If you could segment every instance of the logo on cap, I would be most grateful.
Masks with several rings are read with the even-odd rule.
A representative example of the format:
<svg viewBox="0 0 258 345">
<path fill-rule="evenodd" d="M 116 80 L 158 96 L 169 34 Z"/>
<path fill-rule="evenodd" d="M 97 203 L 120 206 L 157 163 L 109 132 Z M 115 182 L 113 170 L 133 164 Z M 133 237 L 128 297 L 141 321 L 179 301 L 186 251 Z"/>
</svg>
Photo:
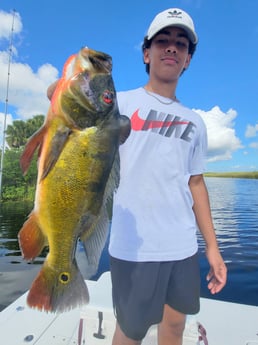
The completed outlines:
<svg viewBox="0 0 258 345">
<path fill-rule="evenodd" d="M 168 11 L 168 13 L 170 16 L 171 17 L 183 18 L 182 17 L 182 12 L 180 11 L 175 10 L 173 11 Z"/>
</svg>

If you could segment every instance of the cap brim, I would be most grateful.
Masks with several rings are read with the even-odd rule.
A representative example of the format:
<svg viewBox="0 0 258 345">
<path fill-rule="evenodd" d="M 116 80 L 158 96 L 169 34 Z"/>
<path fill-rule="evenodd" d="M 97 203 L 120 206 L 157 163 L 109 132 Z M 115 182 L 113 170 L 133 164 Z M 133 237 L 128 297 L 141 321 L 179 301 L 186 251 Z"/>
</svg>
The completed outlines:
<svg viewBox="0 0 258 345">
<path fill-rule="evenodd" d="M 177 27 L 181 28 L 186 31 L 187 35 L 189 39 L 193 44 L 197 44 L 198 40 L 198 38 L 196 34 L 187 26 L 183 25 L 180 23 L 174 23 L 176 24 L 167 25 L 169 26 L 164 26 L 164 27 L 152 32 L 151 35 L 149 35 L 147 36 L 148 40 L 152 39 L 156 34 L 162 30 L 167 27 Z"/>
</svg>

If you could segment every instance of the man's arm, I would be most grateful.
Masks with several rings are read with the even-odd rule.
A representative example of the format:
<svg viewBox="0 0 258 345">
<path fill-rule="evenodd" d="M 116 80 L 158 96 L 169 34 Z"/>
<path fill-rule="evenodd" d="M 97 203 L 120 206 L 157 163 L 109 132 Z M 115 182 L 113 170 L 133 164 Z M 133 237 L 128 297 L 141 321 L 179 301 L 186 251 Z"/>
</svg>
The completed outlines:
<svg viewBox="0 0 258 345">
<path fill-rule="evenodd" d="M 218 292 L 225 286 L 227 277 L 227 269 L 219 250 L 215 232 L 212 220 L 209 198 L 203 175 L 190 176 L 189 185 L 193 197 L 194 203 L 193 208 L 198 226 L 201 232 L 206 245 L 206 253 L 207 259 L 210 265 L 210 270 L 207 276 L 208 283 L 208 287 L 213 295 Z"/>
</svg>

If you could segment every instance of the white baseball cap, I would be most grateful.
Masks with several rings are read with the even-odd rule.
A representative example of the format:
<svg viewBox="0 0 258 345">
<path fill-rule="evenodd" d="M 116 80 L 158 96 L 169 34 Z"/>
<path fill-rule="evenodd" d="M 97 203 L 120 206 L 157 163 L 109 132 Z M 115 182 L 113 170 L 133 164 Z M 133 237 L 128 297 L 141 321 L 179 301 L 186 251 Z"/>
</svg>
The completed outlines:
<svg viewBox="0 0 258 345">
<path fill-rule="evenodd" d="M 158 32 L 166 27 L 173 26 L 179 27 L 185 30 L 190 40 L 193 44 L 197 44 L 198 40 L 197 34 L 196 34 L 193 21 L 191 17 L 187 13 L 182 10 L 178 8 L 171 8 L 157 14 L 151 23 L 147 32 L 147 39 L 149 40 L 153 38 Z"/>
</svg>

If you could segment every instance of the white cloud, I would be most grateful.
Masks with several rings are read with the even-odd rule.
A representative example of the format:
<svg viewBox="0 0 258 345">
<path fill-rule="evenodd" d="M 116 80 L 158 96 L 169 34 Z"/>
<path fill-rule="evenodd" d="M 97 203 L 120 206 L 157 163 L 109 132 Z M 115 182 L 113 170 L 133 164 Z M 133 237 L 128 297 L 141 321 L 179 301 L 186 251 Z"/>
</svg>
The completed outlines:
<svg viewBox="0 0 258 345">
<path fill-rule="evenodd" d="M 248 124 L 245 132 L 245 135 L 247 138 L 254 137 L 257 135 L 258 131 L 258 124 L 256 124 L 253 126 Z"/>
<path fill-rule="evenodd" d="M 58 77 L 58 70 L 49 64 L 41 65 L 35 73 L 29 65 L 18 63 L 12 63 L 11 68 L 9 87 L 9 104 L 16 108 L 16 113 L 18 117 L 25 120 L 35 115 L 42 114 L 46 114 L 49 104 L 46 94 L 47 87 Z M 0 73 L 6 66 L 1 63 L 1 53 L 0 56 Z M 0 81 L 0 90 L 7 86 Z"/>
<path fill-rule="evenodd" d="M 198 110 L 194 109 L 203 119 L 206 125 L 208 134 L 208 162 L 211 162 L 224 160 L 228 160 L 232 158 L 232 153 L 242 147 L 240 139 L 236 135 L 234 127 L 234 120 L 237 115 L 236 111 L 230 108 L 225 114 L 217 105 L 208 111 Z"/>
<path fill-rule="evenodd" d="M 11 29 L 13 29 L 13 34 L 17 34 L 21 32 L 22 30 L 22 23 L 21 18 L 18 12 L 15 12 L 15 14 L 13 17 L 13 13 L 3 12 L 5 11 L 0 10 L 0 39 L 5 39 L 9 40 L 10 39 Z M 12 23 L 14 24 L 12 28 Z M 14 19 L 14 23 L 13 21 Z"/>
<path fill-rule="evenodd" d="M 258 142 L 253 142 L 249 144 L 249 147 L 256 149 L 258 149 Z"/>
<path fill-rule="evenodd" d="M 19 119 L 25 120 L 39 114 L 46 114 L 49 106 L 49 101 L 46 95 L 46 91 L 48 87 L 58 76 L 58 72 L 56 68 L 49 64 L 45 64 L 39 67 L 35 73 L 29 65 L 18 63 L 12 63 L 9 81 L 9 86 L 8 105 L 16 110 L 15 112 Z M 2 52 L 0 52 L 0 75 L 6 75 L 6 78 L 0 78 L 0 100 L 3 104 L 6 98 L 7 72 L 7 66 L 2 56 Z M 0 142 L 2 142 L 3 125 L 3 121 L 4 115 L 0 113 Z M 9 120 L 13 118 L 9 113 Z M 13 123 L 9 121 L 9 124 Z"/>
<path fill-rule="evenodd" d="M 16 114 L 21 118 L 25 120 L 35 115 L 42 114 L 46 114 L 49 104 L 46 94 L 47 87 L 58 77 L 58 70 L 50 64 L 45 64 L 39 67 L 37 71 L 33 71 L 29 65 L 16 62 L 10 64 L 9 85 L 9 94 L 8 103 L 16 109 Z M 6 93 L 8 70 L 8 62 L 6 58 L 7 52 L 0 52 L 0 76 L 6 76 L 6 78 L 2 77 L 0 80 L 0 101 L 4 101 L 6 97 Z"/>
<path fill-rule="evenodd" d="M 6 42 L 6 49 L 2 47 L 5 45 L 1 43 L 0 50 L 0 101 L 1 107 L 4 106 L 7 96 L 8 65 L 10 59 L 8 98 L 8 109 L 11 108 L 15 110 L 15 117 L 21 119 L 25 120 L 39 114 L 46 114 L 49 106 L 49 101 L 46 95 L 46 90 L 51 83 L 58 78 L 58 70 L 50 64 L 45 64 L 41 66 L 35 71 L 27 64 L 19 62 L 18 48 L 13 46 L 11 50 L 9 49 L 10 32 L 13 18 L 13 14 L 0 11 L 0 43 Z M 16 11 L 14 25 L 13 36 L 15 37 L 21 33 L 22 29 L 22 23 L 19 15 Z M 0 148 L 2 145 L 2 139 L 4 118 L 4 114 L 0 112 Z M 8 120 L 7 125 L 12 123 L 14 115 L 8 114 Z M 11 60 L 9 53 L 11 51 Z"/>
</svg>

